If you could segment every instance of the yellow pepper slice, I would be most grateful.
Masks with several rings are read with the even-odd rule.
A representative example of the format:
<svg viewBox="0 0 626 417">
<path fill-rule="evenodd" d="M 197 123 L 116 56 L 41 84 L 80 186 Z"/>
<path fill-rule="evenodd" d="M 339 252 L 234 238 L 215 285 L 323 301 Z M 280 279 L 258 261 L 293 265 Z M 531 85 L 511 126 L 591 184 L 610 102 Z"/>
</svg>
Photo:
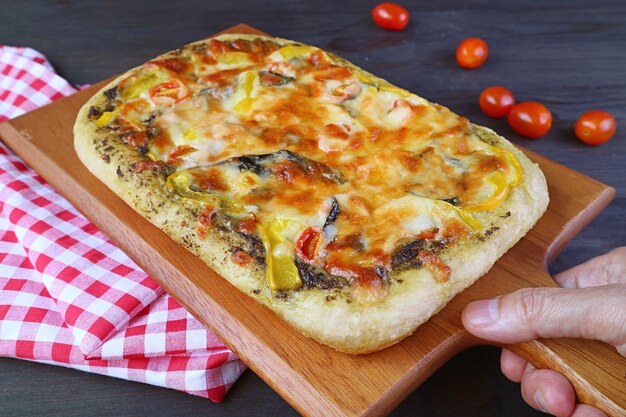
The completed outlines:
<svg viewBox="0 0 626 417">
<path fill-rule="evenodd" d="M 444 201 L 440 201 L 440 203 L 445 204 L 451 207 L 464 222 L 469 225 L 472 229 L 477 230 L 481 229 L 482 224 L 478 221 L 471 215 L 464 210 L 466 209 L 461 209 L 451 204 Z"/>
<path fill-rule="evenodd" d="M 378 85 L 377 79 L 368 75 L 362 71 L 357 71 L 356 74 L 359 81 L 365 84 Z"/>
<path fill-rule="evenodd" d="M 273 220 L 267 228 L 262 225 L 258 225 L 258 231 L 266 251 L 266 277 L 269 288 L 274 291 L 297 289 L 303 284 L 298 270 L 293 260 L 293 245 L 283 235 L 284 230 L 291 226 L 292 221 L 288 220 Z"/>
<path fill-rule="evenodd" d="M 521 167 L 517 159 L 512 152 L 493 146 L 483 141 L 479 141 L 480 147 L 488 154 L 495 155 L 505 160 L 509 165 L 512 169 L 512 173 L 507 173 L 506 178 L 506 183 L 511 187 L 518 185 L 522 182 L 523 178 L 523 172 Z"/>
<path fill-rule="evenodd" d="M 513 187 L 518 185 L 522 182 L 523 178 L 523 172 L 521 167 L 519 163 L 515 157 L 511 152 L 500 150 L 501 155 L 505 157 L 503 158 L 511 165 L 513 169 L 514 175 L 510 176 L 507 176 L 507 183 L 509 187 Z"/>
<path fill-rule="evenodd" d="M 373 76 L 367 74 L 362 71 L 356 71 L 356 75 L 358 80 L 363 83 L 372 85 L 376 87 L 379 91 L 392 93 L 404 98 L 412 96 L 412 93 L 406 90 L 396 86 L 392 85 L 381 79 L 377 77 Z"/>
<path fill-rule="evenodd" d="M 111 111 L 103 112 L 99 118 L 95 120 L 95 123 L 97 127 L 101 128 L 106 126 L 109 124 L 116 118 L 119 111 L 119 108 L 113 111 Z"/>
<path fill-rule="evenodd" d="M 411 97 L 411 93 L 401 88 L 393 86 L 394 85 L 383 84 L 378 87 L 379 91 L 388 92 L 395 94 L 403 98 Z"/>
<path fill-rule="evenodd" d="M 121 96 L 123 100 L 128 101 L 139 97 L 143 92 L 147 91 L 154 86 L 169 80 L 168 76 L 165 72 L 157 70 L 153 70 L 149 73 L 140 73 L 135 79 L 131 81 L 129 85 L 125 85 L 122 87 Z M 125 84 L 124 81 L 119 85 Z"/>
<path fill-rule="evenodd" d="M 196 139 L 198 137 L 195 130 L 196 129 L 190 128 L 186 130 L 185 130 L 183 134 L 183 138 L 188 141 L 192 141 Z"/>
<path fill-rule="evenodd" d="M 232 65 L 240 64 L 249 61 L 249 57 L 247 53 L 243 52 L 228 52 L 220 55 L 220 61 L 225 64 Z"/>
<path fill-rule="evenodd" d="M 211 203 L 215 203 L 219 202 L 219 198 L 217 196 L 202 192 L 192 190 L 190 187 L 191 181 L 191 175 L 184 171 L 179 171 L 168 176 L 166 183 L 169 189 L 179 196 L 197 201 Z"/>
<path fill-rule="evenodd" d="M 249 111 L 251 108 L 255 100 L 251 98 L 246 98 L 242 100 L 234 107 L 235 111 L 244 113 Z"/>
<path fill-rule="evenodd" d="M 480 145 L 487 154 L 495 155 L 505 161 L 509 167 L 503 171 L 496 171 L 487 176 L 484 180 L 493 187 L 493 192 L 484 200 L 475 204 L 463 207 L 463 209 L 469 212 L 484 211 L 492 210 L 498 207 L 501 203 L 505 201 L 509 191 L 523 181 L 523 171 L 517 159 L 512 152 L 501 149 L 484 142 L 480 141 Z"/>
<path fill-rule="evenodd" d="M 505 200 L 510 188 L 503 174 L 499 171 L 495 171 L 484 179 L 493 186 L 493 192 L 485 200 L 473 205 L 463 207 L 463 210 L 470 212 L 487 211 L 495 209 Z"/>
<path fill-rule="evenodd" d="M 245 96 L 242 100 L 233 107 L 233 110 L 243 113 L 249 112 L 252 105 L 255 101 L 255 99 L 251 97 L 252 93 L 252 90 L 254 90 L 254 85 L 258 77 L 258 75 L 253 71 L 246 71 L 243 82 L 240 87 L 239 87 Z"/>
<path fill-rule="evenodd" d="M 192 180 L 191 176 L 188 172 L 180 171 L 169 175 L 166 181 L 168 188 L 181 197 L 222 207 L 226 212 L 234 214 L 241 214 L 246 213 L 246 209 L 240 204 L 233 201 L 223 194 L 199 191 L 195 191 L 190 187 Z"/>
<path fill-rule="evenodd" d="M 289 60 L 296 57 L 300 57 L 304 55 L 311 53 L 319 49 L 310 46 L 304 45 L 288 45 L 283 47 L 276 51 L 280 55 L 287 60 Z"/>
</svg>

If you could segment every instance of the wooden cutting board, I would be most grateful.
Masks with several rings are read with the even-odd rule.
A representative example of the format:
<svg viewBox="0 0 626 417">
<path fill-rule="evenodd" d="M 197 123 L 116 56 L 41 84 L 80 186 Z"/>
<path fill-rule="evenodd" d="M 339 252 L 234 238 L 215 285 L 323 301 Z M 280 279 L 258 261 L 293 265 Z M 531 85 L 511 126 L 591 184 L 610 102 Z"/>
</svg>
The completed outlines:
<svg viewBox="0 0 626 417">
<path fill-rule="evenodd" d="M 373 416 L 386 414 L 446 361 L 468 347 L 485 342 L 472 337 L 463 329 L 460 318 L 463 307 L 470 301 L 492 297 L 529 286 L 556 286 L 546 271 L 546 264 L 613 199 L 614 189 L 531 152 L 525 151 L 541 167 L 547 178 L 551 199 L 547 212 L 530 233 L 497 262 L 490 272 L 448 304 L 442 311 L 397 345 L 372 354 L 356 356 L 339 353 L 301 335 L 273 313 L 241 293 L 192 255 L 136 213 L 85 169 L 73 151 L 72 127 L 78 110 L 84 102 L 102 86 L 103 82 L 79 93 L 0 125 L 0 138 L 103 231 L 191 312 L 218 335 L 259 375 L 302 414 L 312 416 Z M 626 361 L 613 347 L 599 342 L 560 339 L 539 341 L 508 346 L 538 366 L 555 369 L 565 374 L 575 386 L 579 401 L 595 405 L 613 416 L 626 415 Z M 262 33 L 246 25 L 239 25 L 226 31 L 237 33 Z"/>
</svg>

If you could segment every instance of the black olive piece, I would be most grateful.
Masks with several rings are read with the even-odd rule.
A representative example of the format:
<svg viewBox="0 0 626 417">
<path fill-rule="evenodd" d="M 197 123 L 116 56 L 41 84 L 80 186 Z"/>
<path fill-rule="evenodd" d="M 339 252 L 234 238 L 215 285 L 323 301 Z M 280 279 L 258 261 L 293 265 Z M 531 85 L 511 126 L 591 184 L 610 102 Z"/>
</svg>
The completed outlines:
<svg viewBox="0 0 626 417">
<path fill-rule="evenodd" d="M 314 288 L 314 287 L 328 290 L 345 286 L 347 283 L 343 278 L 330 275 L 323 270 L 308 264 L 296 256 L 294 256 L 294 262 L 299 272 L 305 288 Z"/>
<path fill-rule="evenodd" d="M 300 167 L 306 171 L 311 172 L 315 171 L 316 169 L 320 171 L 322 176 L 339 184 L 345 183 L 345 180 L 341 174 L 342 173 L 337 172 L 327 165 L 310 159 L 286 149 L 284 149 L 275 153 L 290 161 L 297 163 Z"/>
<path fill-rule="evenodd" d="M 328 215 L 323 226 L 323 228 L 324 228 L 333 223 L 337 220 L 338 216 L 340 213 L 340 207 L 338 202 L 336 198 L 332 196 L 332 205 Z"/>
<path fill-rule="evenodd" d="M 240 171 L 250 171 L 258 175 L 261 175 L 265 173 L 265 168 L 256 162 L 255 162 L 253 158 L 248 156 L 241 156 L 236 158 Z"/>
<path fill-rule="evenodd" d="M 421 239 L 417 239 L 406 244 L 395 251 L 392 255 L 392 268 L 396 268 L 410 261 L 416 257 L 419 251 L 424 248 L 425 240 Z"/>
<path fill-rule="evenodd" d="M 273 85 L 275 86 L 282 86 L 290 83 L 296 80 L 294 79 L 296 78 L 270 71 L 260 71 L 258 75 L 262 77 L 265 73 L 267 75 L 271 75 L 279 77 L 281 80 L 277 83 Z"/>
<path fill-rule="evenodd" d="M 92 105 L 89 109 L 88 116 L 89 119 L 96 119 L 100 117 L 102 113 L 99 109 L 93 106 Z"/>
<path fill-rule="evenodd" d="M 460 200 L 458 197 L 455 197 L 447 199 L 442 199 L 442 201 L 444 201 L 455 206 L 458 206 L 460 202 Z"/>
<path fill-rule="evenodd" d="M 103 93 L 106 98 L 110 101 L 112 101 L 117 97 L 118 93 L 118 87 L 116 86 L 113 87 L 104 91 Z"/>
</svg>

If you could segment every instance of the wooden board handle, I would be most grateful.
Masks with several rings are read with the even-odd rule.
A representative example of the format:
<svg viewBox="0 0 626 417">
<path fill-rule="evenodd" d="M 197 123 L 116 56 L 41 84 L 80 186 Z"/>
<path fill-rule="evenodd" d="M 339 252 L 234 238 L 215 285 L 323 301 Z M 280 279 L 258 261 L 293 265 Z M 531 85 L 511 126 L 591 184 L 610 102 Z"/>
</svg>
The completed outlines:
<svg viewBox="0 0 626 417">
<path fill-rule="evenodd" d="M 511 345 L 502 346 L 524 358 L 538 368 L 555 370 L 564 375 L 573 385 L 578 402 L 591 405 L 605 412 L 609 416 L 626 416 L 626 358 L 622 357 L 613 346 L 597 341 L 564 338 L 562 339 L 542 339 Z"/>
<path fill-rule="evenodd" d="M 591 405 L 603 411 L 612 417 L 626 416 L 626 358 L 622 357 L 613 346 L 598 341 L 577 339 L 562 338 L 560 339 L 542 339 L 511 345 L 501 345 L 527 360 L 537 368 L 557 370 L 568 379 L 574 388 L 578 402 Z M 543 261 L 545 269 L 567 244 L 576 235 L 612 201 L 615 195 L 615 189 L 611 187 L 604 187 L 594 200 L 581 211 L 572 216 L 569 221 L 554 227 L 550 236 L 545 237 L 547 250 Z M 533 283 L 540 286 L 557 287 L 554 281 L 546 271 L 535 271 L 536 275 Z M 561 188 L 553 185 L 550 190 L 559 192 Z M 560 177 L 553 174 L 548 177 L 553 180 Z M 543 164 L 541 168 L 553 169 Z M 544 159 L 536 156 L 540 163 Z"/>
</svg>

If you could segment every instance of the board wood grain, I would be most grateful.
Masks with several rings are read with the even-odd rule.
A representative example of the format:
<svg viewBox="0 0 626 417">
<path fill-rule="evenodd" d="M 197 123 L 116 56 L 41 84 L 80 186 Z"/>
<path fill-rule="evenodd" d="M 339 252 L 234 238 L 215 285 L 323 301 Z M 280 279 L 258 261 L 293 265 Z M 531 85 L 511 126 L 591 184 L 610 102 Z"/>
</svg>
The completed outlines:
<svg viewBox="0 0 626 417">
<path fill-rule="evenodd" d="M 72 127 L 78 109 L 103 83 L 0 125 L 0 138 L 90 219 L 193 314 L 217 334 L 258 374 L 302 414 L 313 416 L 365 416 L 384 415 L 452 356 L 471 346 L 485 342 L 471 337 L 462 327 L 460 317 L 463 307 L 470 301 L 492 297 L 529 286 L 556 286 L 546 271 L 546 263 L 553 257 L 610 202 L 614 195 L 612 188 L 531 152 L 526 152 L 546 173 L 551 199 L 548 211 L 532 231 L 495 264 L 491 271 L 449 303 L 444 309 L 402 342 L 385 350 L 367 355 L 353 356 L 337 352 L 301 335 L 266 308 L 254 302 L 136 213 L 86 170 L 78 160 L 72 146 Z M 535 341 L 508 347 L 537 365 L 558 370 L 566 375 L 574 385 L 580 401 L 594 405 L 615 416 L 624 415 L 626 404 L 625 376 L 626 362 L 612 347 L 600 342 L 560 339 Z M 239 25 L 226 32 L 260 33 L 249 26 Z"/>
</svg>

